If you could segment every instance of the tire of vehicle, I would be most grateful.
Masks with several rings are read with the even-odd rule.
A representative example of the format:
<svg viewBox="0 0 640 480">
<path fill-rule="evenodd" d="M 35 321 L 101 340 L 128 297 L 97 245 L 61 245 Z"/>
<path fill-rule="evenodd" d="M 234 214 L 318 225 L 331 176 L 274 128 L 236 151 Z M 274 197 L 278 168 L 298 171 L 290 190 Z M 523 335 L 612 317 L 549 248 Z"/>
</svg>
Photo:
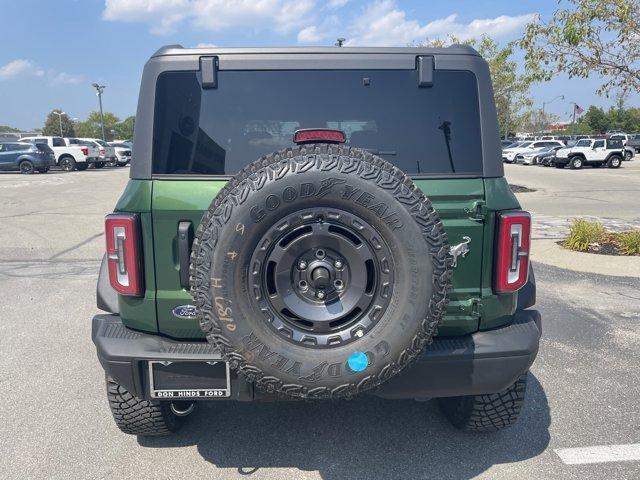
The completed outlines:
<svg viewBox="0 0 640 480">
<path fill-rule="evenodd" d="M 93 164 L 95 169 L 100 169 L 104 168 L 105 164 L 105 162 L 96 162 Z"/>
<path fill-rule="evenodd" d="M 89 166 L 86 162 L 84 162 L 76 164 L 76 169 L 79 171 L 85 171 L 87 170 Z"/>
<path fill-rule="evenodd" d="M 50 168 L 48 167 L 44 167 L 46 168 L 39 168 L 38 171 L 40 173 L 45 173 L 49 172 Z"/>
<path fill-rule="evenodd" d="M 176 415 L 172 412 L 170 403 L 166 402 L 155 404 L 149 401 L 140 399 L 132 394 L 110 377 L 106 376 L 107 395 L 109 406 L 117 426 L 123 433 L 145 436 L 157 436 L 168 435 L 178 430 L 184 422 L 185 418 Z"/>
<path fill-rule="evenodd" d="M 259 159 L 237 174 L 220 192 L 203 217 L 193 243 L 190 273 L 191 290 L 201 326 L 209 341 L 216 345 L 229 365 L 259 389 L 298 398 L 346 398 L 379 385 L 406 367 L 431 341 L 447 304 L 451 281 L 449 245 L 440 220 L 430 202 L 405 174 L 380 158 L 362 150 L 339 145 L 317 144 L 286 149 Z"/>
<path fill-rule="evenodd" d="M 76 163 L 74 158 L 68 155 L 64 155 L 66 156 L 62 156 L 59 160 L 59 165 L 62 170 L 68 172 L 75 170 L 78 166 Z"/>
<path fill-rule="evenodd" d="M 632 160 L 634 156 L 632 152 L 628 150 L 625 150 L 624 156 L 624 160 L 626 161 L 630 161 Z"/>
<path fill-rule="evenodd" d="M 22 160 L 19 165 L 20 173 L 25 174 L 33 174 L 35 170 L 32 162 L 27 160 Z"/>
<path fill-rule="evenodd" d="M 570 169 L 581 169 L 583 166 L 583 159 L 579 156 L 573 156 L 572 158 L 571 156 L 569 163 Z"/>
<path fill-rule="evenodd" d="M 622 162 L 622 158 L 618 155 L 613 155 L 608 159 L 607 164 L 608 168 L 618 168 L 620 167 Z"/>
<path fill-rule="evenodd" d="M 516 422 L 521 411 L 525 396 L 528 372 L 518 378 L 515 383 L 502 392 L 491 394 L 444 398 L 439 398 L 438 402 L 444 415 L 456 428 L 468 431 L 481 432 L 489 432 L 501 430 L 510 426 Z"/>
</svg>

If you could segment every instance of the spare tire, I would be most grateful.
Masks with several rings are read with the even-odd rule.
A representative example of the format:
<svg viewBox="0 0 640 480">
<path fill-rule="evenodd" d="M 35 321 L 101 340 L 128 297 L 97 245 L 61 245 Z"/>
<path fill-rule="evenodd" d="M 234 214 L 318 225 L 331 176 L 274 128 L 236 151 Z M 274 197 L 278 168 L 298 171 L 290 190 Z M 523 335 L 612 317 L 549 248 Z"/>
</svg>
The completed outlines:
<svg viewBox="0 0 640 480">
<path fill-rule="evenodd" d="M 208 340 L 217 346 L 230 366 L 262 390 L 303 398 L 347 397 L 380 385 L 408 365 L 431 341 L 447 304 L 451 277 L 448 242 L 441 221 L 428 199 L 404 173 L 380 158 L 362 150 L 339 145 L 315 144 L 286 149 L 261 158 L 241 171 L 222 189 L 202 218 L 193 243 L 190 274 L 191 290 L 202 328 Z"/>
</svg>

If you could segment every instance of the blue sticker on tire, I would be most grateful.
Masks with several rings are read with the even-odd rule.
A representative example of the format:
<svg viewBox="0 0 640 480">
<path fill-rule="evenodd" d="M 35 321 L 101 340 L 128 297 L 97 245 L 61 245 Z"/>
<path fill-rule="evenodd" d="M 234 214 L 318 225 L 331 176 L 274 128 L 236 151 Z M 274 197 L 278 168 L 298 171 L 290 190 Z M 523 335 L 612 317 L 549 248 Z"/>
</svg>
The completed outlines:
<svg viewBox="0 0 640 480">
<path fill-rule="evenodd" d="M 359 372 L 363 371 L 367 368 L 369 363 L 368 358 L 366 354 L 362 352 L 355 352 L 349 356 L 347 360 L 348 367 L 355 372 Z"/>
</svg>

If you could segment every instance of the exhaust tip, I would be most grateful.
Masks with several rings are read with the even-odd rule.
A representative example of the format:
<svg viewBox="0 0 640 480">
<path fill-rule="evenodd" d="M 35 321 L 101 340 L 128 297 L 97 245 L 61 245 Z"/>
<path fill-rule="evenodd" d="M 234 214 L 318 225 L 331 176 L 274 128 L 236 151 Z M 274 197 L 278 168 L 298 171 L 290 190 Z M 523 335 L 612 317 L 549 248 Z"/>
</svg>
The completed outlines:
<svg viewBox="0 0 640 480">
<path fill-rule="evenodd" d="M 171 402 L 170 407 L 173 414 L 180 417 L 185 417 L 189 415 L 194 411 L 195 407 L 195 402 L 186 402 Z"/>
</svg>

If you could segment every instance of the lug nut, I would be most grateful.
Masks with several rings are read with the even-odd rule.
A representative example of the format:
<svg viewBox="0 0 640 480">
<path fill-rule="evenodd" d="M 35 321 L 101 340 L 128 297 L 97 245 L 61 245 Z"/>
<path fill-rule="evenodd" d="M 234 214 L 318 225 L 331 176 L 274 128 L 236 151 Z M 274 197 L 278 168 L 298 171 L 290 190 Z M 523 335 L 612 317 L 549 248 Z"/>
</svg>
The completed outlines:
<svg viewBox="0 0 640 480">
<path fill-rule="evenodd" d="M 303 291 L 305 291 L 308 289 L 308 285 L 306 281 L 304 280 L 300 280 L 298 284 L 299 288 Z"/>
<path fill-rule="evenodd" d="M 344 287 L 344 285 L 342 281 L 340 280 L 335 280 L 334 283 L 334 287 L 339 291 L 343 289 Z"/>
<path fill-rule="evenodd" d="M 324 299 L 326 295 L 324 291 L 322 290 L 318 290 L 316 293 L 317 298 L 320 299 Z"/>
<path fill-rule="evenodd" d="M 325 251 L 321 249 L 320 249 L 316 251 L 316 257 L 319 259 L 321 259 L 325 257 Z"/>
<path fill-rule="evenodd" d="M 298 268 L 301 270 L 305 270 L 307 267 L 307 263 L 303 260 L 301 260 L 298 265 Z"/>
<path fill-rule="evenodd" d="M 334 261 L 334 264 L 335 268 L 340 269 L 343 267 L 343 262 L 340 260 L 338 259 Z"/>
</svg>

